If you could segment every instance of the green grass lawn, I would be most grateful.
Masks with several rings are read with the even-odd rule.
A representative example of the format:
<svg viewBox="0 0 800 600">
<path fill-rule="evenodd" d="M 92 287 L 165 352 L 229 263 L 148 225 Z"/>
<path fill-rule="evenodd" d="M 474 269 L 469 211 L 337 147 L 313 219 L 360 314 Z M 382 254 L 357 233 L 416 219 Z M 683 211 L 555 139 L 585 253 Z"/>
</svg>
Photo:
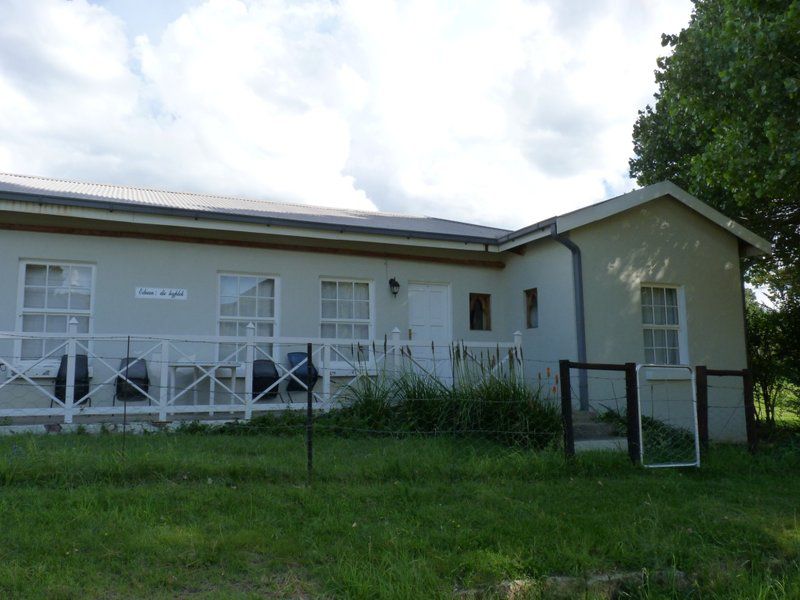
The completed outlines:
<svg viewBox="0 0 800 600">
<path fill-rule="evenodd" d="M 319 435 L 315 440 L 315 479 L 309 488 L 305 478 L 305 451 L 302 437 L 167 434 L 128 436 L 123 457 L 119 435 L 63 435 L 6 437 L 0 440 L 0 597 L 69 598 L 196 598 L 301 597 L 414 598 L 453 597 L 454 589 L 475 588 L 510 579 L 675 568 L 689 574 L 691 588 L 648 586 L 631 597 L 754 598 L 799 598 L 800 590 L 800 452 L 789 447 L 767 448 L 753 458 L 738 448 L 714 447 L 709 461 L 700 470 L 647 470 L 630 466 L 623 454 L 582 455 L 569 464 L 556 452 L 514 452 L 495 446 L 442 439 L 347 439 Z"/>
</svg>

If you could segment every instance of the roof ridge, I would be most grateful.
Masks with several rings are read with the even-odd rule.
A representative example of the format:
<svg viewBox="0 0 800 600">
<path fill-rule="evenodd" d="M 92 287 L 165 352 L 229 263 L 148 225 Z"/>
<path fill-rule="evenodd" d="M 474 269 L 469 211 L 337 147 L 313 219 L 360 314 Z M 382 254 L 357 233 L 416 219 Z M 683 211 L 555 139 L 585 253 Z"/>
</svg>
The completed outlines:
<svg viewBox="0 0 800 600">
<path fill-rule="evenodd" d="M 316 208 L 341 211 L 359 215 L 380 215 L 410 218 L 448 221 L 440 218 L 406 213 L 389 212 L 377 210 L 373 211 L 334 207 L 326 207 L 322 205 L 270 200 L 260 200 L 252 198 L 200 192 L 182 191 L 155 188 L 155 187 L 95 182 L 36 175 L 23 174 L 0 171 L 0 176 L 5 176 L 35 180 L 77 184 L 91 186 L 96 186 L 149 192 L 173 194 L 249 202 L 259 204 L 271 204 L 302 208 Z M 475 226 L 475 224 L 455 221 L 450 222 L 459 223 Z"/>
</svg>

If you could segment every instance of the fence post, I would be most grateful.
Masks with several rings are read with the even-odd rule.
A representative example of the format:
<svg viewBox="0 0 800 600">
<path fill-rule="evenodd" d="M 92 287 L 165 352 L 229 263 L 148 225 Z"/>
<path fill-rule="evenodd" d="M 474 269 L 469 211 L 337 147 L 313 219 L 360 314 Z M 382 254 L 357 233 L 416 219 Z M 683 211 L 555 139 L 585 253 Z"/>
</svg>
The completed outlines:
<svg viewBox="0 0 800 600">
<path fill-rule="evenodd" d="M 400 329 L 396 327 L 391 331 L 392 361 L 392 367 L 393 375 L 397 377 L 400 370 L 400 358 L 399 354 L 400 334 Z"/>
<path fill-rule="evenodd" d="M 331 370 L 330 366 L 331 356 L 331 348 L 329 343 L 324 343 L 322 350 L 322 370 L 323 392 L 323 397 L 325 400 L 326 405 L 330 406 L 331 388 Z"/>
<path fill-rule="evenodd" d="M 514 358 L 517 364 L 511 366 L 519 367 L 519 373 L 517 376 L 520 381 L 524 381 L 524 364 L 522 358 L 522 333 L 518 330 L 513 333 L 514 353 Z"/>
<path fill-rule="evenodd" d="M 698 435 L 702 451 L 708 453 L 709 441 L 709 432 L 708 391 L 708 379 L 707 366 L 703 365 L 698 365 L 695 369 L 695 378 L 697 405 Z"/>
<path fill-rule="evenodd" d="M 75 317 L 71 317 L 68 322 L 68 331 L 69 337 L 67 341 L 67 363 L 65 389 L 64 423 L 72 423 L 73 419 L 75 386 L 76 347 L 76 340 L 74 336 L 77 334 L 78 321 Z"/>
<path fill-rule="evenodd" d="M 748 448 L 752 454 L 756 451 L 758 443 L 758 439 L 755 408 L 754 401 L 754 394 L 752 373 L 748 368 L 741 371 L 744 390 L 744 402 L 746 425 Z"/>
<path fill-rule="evenodd" d="M 252 398 L 253 372 L 254 344 L 253 340 L 255 333 L 255 325 L 251 321 L 246 327 L 246 346 L 245 379 L 245 389 L 244 393 L 245 403 L 245 407 L 244 416 L 245 420 L 249 420 L 252 415 Z"/>
<path fill-rule="evenodd" d="M 306 423 L 307 468 L 307 474 L 308 484 L 312 482 L 313 466 L 313 409 L 312 404 L 313 400 L 312 383 L 312 345 L 309 341 L 307 345 L 306 378 L 307 398 Z"/>
<path fill-rule="evenodd" d="M 564 430 L 564 445 L 565 455 L 568 459 L 575 456 L 573 424 L 572 419 L 571 388 L 570 371 L 570 360 L 559 360 L 559 368 L 561 391 L 561 399 L 562 419 Z"/>
<path fill-rule="evenodd" d="M 169 400 L 170 388 L 169 351 L 169 341 L 164 338 L 161 342 L 161 360 L 160 379 L 159 402 L 159 421 L 165 422 L 167 418 L 167 408 Z"/>
<path fill-rule="evenodd" d="M 625 363 L 626 401 L 627 431 L 627 440 L 629 457 L 634 464 L 639 464 L 641 460 L 641 444 L 639 422 L 639 414 L 638 391 L 636 363 Z"/>
</svg>

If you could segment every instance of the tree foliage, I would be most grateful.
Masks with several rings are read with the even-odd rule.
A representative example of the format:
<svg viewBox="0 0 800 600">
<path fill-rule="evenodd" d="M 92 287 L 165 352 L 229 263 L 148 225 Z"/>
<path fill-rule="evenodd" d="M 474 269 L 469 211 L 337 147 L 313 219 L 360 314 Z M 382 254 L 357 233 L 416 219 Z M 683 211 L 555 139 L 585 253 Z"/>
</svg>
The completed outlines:
<svg viewBox="0 0 800 600">
<path fill-rule="evenodd" d="M 658 89 L 655 105 L 641 111 L 633 129 L 634 156 L 630 161 L 631 174 L 643 185 L 669 179 L 774 243 L 774 255 L 751 262 L 746 275 L 751 282 L 768 286 L 777 303 L 797 316 L 800 311 L 800 0 L 695 0 L 690 25 L 677 35 L 662 35 L 662 45 L 672 48 L 671 56 L 659 59 L 656 74 Z"/>
<path fill-rule="evenodd" d="M 760 401 L 760 418 L 770 426 L 775 426 L 776 409 L 781 408 L 793 411 L 797 401 L 796 389 L 791 382 L 798 380 L 798 365 L 785 349 L 795 344 L 792 338 L 793 333 L 783 311 L 767 307 L 757 302 L 753 292 L 749 291 L 746 297 L 746 306 L 748 326 L 748 345 L 756 395 Z"/>
</svg>

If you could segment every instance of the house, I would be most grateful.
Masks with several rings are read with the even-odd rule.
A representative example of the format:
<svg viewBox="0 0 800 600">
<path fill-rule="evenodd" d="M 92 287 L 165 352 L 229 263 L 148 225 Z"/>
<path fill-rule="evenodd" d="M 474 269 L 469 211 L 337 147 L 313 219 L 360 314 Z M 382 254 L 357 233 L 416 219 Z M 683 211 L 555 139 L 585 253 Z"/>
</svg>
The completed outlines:
<svg viewBox="0 0 800 600">
<path fill-rule="evenodd" d="M 741 258 L 771 252 L 769 243 L 667 181 L 513 231 L 435 218 L 317 207 L 4 174 L 0 176 L 0 299 L 0 355 L 7 362 L 6 377 L 28 368 L 26 382 L 44 387 L 52 377 L 72 322 L 84 345 L 93 344 L 95 370 L 100 368 L 101 336 L 166 336 L 195 344 L 177 352 L 182 358 L 242 362 L 235 342 L 250 333 L 269 352 L 280 337 L 283 350 L 307 340 L 337 340 L 326 352 L 333 376 L 346 374 L 353 352 L 352 340 L 409 340 L 446 347 L 455 339 L 490 348 L 500 343 L 521 345 L 527 377 L 535 378 L 563 358 L 598 362 L 706 365 L 736 370 L 746 366 Z M 719 437 L 742 437 L 744 416 L 727 411 L 716 420 L 735 425 L 711 426 Z M 591 382 L 584 378 L 580 387 L 583 404 L 608 395 L 619 382 Z M 736 391 L 712 401 L 719 406 L 741 406 Z M 110 410 L 111 396 L 96 393 L 93 411 Z M 240 372 L 234 364 L 229 370 L 231 395 Z M 18 411 L 30 405 L 16 395 L 9 402 Z M 39 414 L 49 414 L 45 396 L 39 400 Z M 95 371 L 92 380 L 112 386 Z M 204 335 L 210 348 L 196 349 Z M 164 365 L 153 377 L 168 375 Z M 216 371 L 205 379 L 216 383 Z"/>
</svg>

